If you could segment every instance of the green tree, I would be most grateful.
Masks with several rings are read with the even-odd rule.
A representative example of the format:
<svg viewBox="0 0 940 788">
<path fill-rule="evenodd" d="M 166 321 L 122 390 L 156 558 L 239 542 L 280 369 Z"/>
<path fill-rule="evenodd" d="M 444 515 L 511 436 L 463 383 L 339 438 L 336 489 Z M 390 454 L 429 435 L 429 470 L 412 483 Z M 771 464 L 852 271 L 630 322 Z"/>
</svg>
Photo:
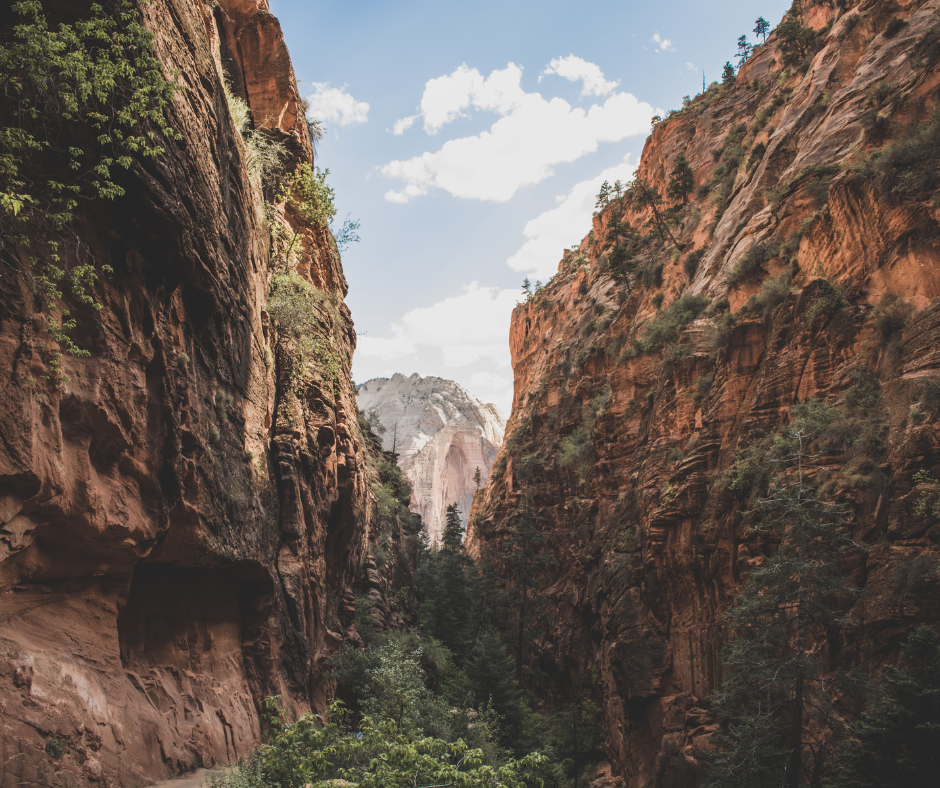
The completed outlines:
<svg viewBox="0 0 940 788">
<path fill-rule="evenodd" d="M 670 179 L 668 187 L 668 197 L 675 202 L 686 202 L 689 194 L 694 188 L 695 183 L 694 178 L 694 174 L 687 158 L 684 152 L 681 152 L 677 155 L 675 163 L 670 175 Z"/>
<path fill-rule="evenodd" d="M 753 50 L 754 46 L 748 42 L 746 35 L 743 35 L 739 37 L 737 44 L 738 48 L 737 58 L 738 58 L 738 66 L 745 64 L 750 57 Z"/>
<path fill-rule="evenodd" d="M 849 593 L 838 565 L 851 544 L 845 508 L 824 499 L 813 484 L 822 472 L 816 461 L 823 455 L 828 428 L 839 420 L 837 411 L 811 400 L 794 408 L 794 420 L 774 441 L 764 460 L 771 468 L 767 495 L 757 499 L 752 512 L 756 535 L 777 543 L 775 552 L 750 573 L 728 616 L 733 635 L 724 652 L 724 680 L 714 703 L 722 727 L 710 779 L 711 786 L 751 788 L 796 788 L 800 785 L 817 784 L 825 752 L 816 734 L 831 722 L 820 657 L 824 654 L 829 634 L 840 625 L 836 604 Z"/>
<path fill-rule="evenodd" d="M 477 466 L 474 473 L 473 479 L 477 490 L 481 488 L 482 481 L 481 472 L 479 466 Z"/>
<path fill-rule="evenodd" d="M 439 640 L 456 655 L 467 654 L 472 636 L 472 604 L 471 593 L 473 564 L 461 549 L 463 540 L 463 531 L 459 509 L 455 503 L 447 507 L 440 549 L 429 548 L 424 551 L 419 572 L 422 592 L 421 618 L 428 633 Z"/>
<path fill-rule="evenodd" d="M 514 747 L 520 736 L 525 718 L 525 712 L 522 691 L 513 671 L 513 663 L 507 654 L 504 642 L 498 631 L 491 626 L 485 626 L 476 641 L 465 670 L 472 689 L 474 703 L 479 707 L 489 705 L 501 719 L 501 739 L 504 744 Z"/>
<path fill-rule="evenodd" d="M 729 60 L 724 66 L 722 72 L 722 85 L 729 85 L 734 83 L 736 78 L 736 73 L 734 67 Z"/>
<path fill-rule="evenodd" d="M 816 34 L 814 30 L 803 25 L 797 13 L 792 8 L 787 14 L 785 18 L 776 29 L 783 66 L 792 67 L 801 65 L 811 52 L 816 39 Z"/>
<path fill-rule="evenodd" d="M 463 528 L 461 520 L 461 515 L 457 503 L 446 506 L 445 523 L 442 536 L 442 549 L 446 551 L 458 551 L 462 547 L 463 541 Z"/>
<path fill-rule="evenodd" d="M 755 27 L 753 32 L 757 35 L 761 36 L 762 42 L 766 42 L 766 37 L 770 29 L 770 23 L 761 16 L 756 20 Z"/>
<path fill-rule="evenodd" d="M 869 711 L 859 720 L 850 726 L 851 741 L 837 754 L 835 776 L 828 784 L 829 788 L 931 788 L 936 785 L 940 774 L 940 635 L 925 624 L 912 631 L 908 638 L 899 667 L 885 667 L 879 689 Z"/>
<path fill-rule="evenodd" d="M 602 184 L 596 200 L 595 207 L 599 209 L 602 209 L 608 205 L 610 201 L 611 188 L 609 183 L 605 180 Z"/>
<path fill-rule="evenodd" d="M 662 197 L 658 189 L 647 181 L 638 176 L 628 184 L 627 201 L 633 208 L 640 211 L 650 209 L 653 215 L 653 221 L 664 238 L 668 238 L 676 249 L 681 253 L 683 248 L 674 237 L 659 209 L 663 202 Z"/>
<path fill-rule="evenodd" d="M 551 739 L 554 753 L 566 775 L 571 781 L 573 788 L 578 788 L 587 767 L 602 759 L 605 736 L 601 709 L 591 699 L 581 697 L 575 702 L 557 712 L 553 716 L 551 726 Z"/>
</svg>

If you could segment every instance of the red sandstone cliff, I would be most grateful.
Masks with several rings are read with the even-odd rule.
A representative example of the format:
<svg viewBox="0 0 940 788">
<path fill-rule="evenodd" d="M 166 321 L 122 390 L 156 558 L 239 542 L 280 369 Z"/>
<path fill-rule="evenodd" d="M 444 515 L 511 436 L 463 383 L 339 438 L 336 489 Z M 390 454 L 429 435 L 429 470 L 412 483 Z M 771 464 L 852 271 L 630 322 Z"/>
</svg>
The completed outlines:
<svg viewBox="0 0 940 788">
<path fill-rule="evenodd" d="M 695 786 L 701 775 L 698 751 L 714 728 L 707 701 L 720 679 L 719 649 L 726 635 L 721 616 L 761 549 L 743 519 L 743 502 L 728 489 L 727 471 L 754 439 L 785 423 L 790 406 L 813 396 L 840 405 L 858 372 L 869 369 L 880 384 L 884 449 L 849 468 L 841 455 L 832 459 L 836 496 L 854 512 L 855 537 L 872 548 L 851 575 L 864 592 L 851 611 L 859 626 L 826 645 L 827 665 L 873 670 L 894 657 L 906 632 L 915 622 L 940 622 L 940 523 L 913 503 L 936 492 L 913 477 L 920 470 L 936 476 L 940 462 L 940 420 L 923 384 L 940 376 L 940 242 L 936 145 L 903 176 L 855 166 L 864 153 L 928 127 L 938 104 L 938 7 L 935 0 L 865 1 L 810 5 L 804 21 L 820 32 L 819 46 L 806 71 L 780 69 L 776 34 L 742 68 L 733 87 L 711 89 L 685 109 L 657 125 L 644 151 L 638 173 L 665 194 L 679 152 L 689 157 L 697 188 L 686 205 L 674 200 L 677 250 L 647 223 L 654 217 L 616 199 L 601 213 L 577 252 L 567 252 L 553 281 L 513 314 L 510 338 L 516 389 L 506 441 L 471 516 L 470 549 L 495 556 L 522 507 L 550 535 L 539 593 L 547 609 L 530 662 L 543 673 L 532 689 L 560 702 L 591 694 L 603 703 L 613 774 L 625 786 Z M 707 295 L 712 304 L 659 348 L 634 345 L 682 294 Z M 900 297 L 901 328 L 876 330 L 877 307 L 889 295 Z M 582 469 L 559 462 L 562 438 L 576 447 L 580 428 Z M 920 189 L 899 185 L 902 176 L 928 184 Z M 775 277 L 792 264 L 792 283 Z M 761 281 L 776 280 L 771 294 Z"/>
<path fill-rule="evenodd" d="M 101 311 L 76 308 L 87 358 L 63 358 L 64 384 L 46 381 L 41 349 L 47 341 L 28 281 L 3 274 L 0 286 L 0 785 L 142 785 L 200 765 L 231 761 L 248 753 L 260 736 L 263 699 L 278 693 L 291 711 L 323 705 L 323 661 L 351 622 L 341 608 L 362 557 L 372 503 L 349 368 L 355 341 L 340 261 L 326 233 L 305 232 L 299 271 L 338 305 L 319 314 L 320 330 L 339 358 L 336 382 L 314 374 L 312 384 L 298 392 L 281 365 L 284 341 L 265 309 L 274 260 L 259 194 L 246 175 L 245 146 L 231 117 L 223 88 L 223 65 L 234 91 L 248 102 L 255 124 L 286 144 L 293 163 L 313 156 L 287 48 L 265 0 L 154 0 L 142 6 L 145 26 L 155 34 L 154 53 L 183 88 L 173 97 L 168 120 L 184 139 L 122 177 L 126 195 L 112 203 L 91 205 L 77 220 L 79 239 L 99 261 L 115 269 L 95 287 Z M 290 233 L 296 219 L 278 214 Z"/>
</svg>

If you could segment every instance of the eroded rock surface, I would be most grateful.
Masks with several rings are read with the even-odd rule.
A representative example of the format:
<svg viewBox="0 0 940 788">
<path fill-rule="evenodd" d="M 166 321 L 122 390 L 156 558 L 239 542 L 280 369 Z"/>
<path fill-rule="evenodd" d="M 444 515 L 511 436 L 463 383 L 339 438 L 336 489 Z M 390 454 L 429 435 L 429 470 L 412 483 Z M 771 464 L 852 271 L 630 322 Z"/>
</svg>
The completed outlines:
<svg viewBox="0 0 940 788">
<path fill-rule="evenodd" d="M 727 636 L 722 613 L 766 548 L 747 525 L 745 501 L 729 488 L 729 469 L 755 439 L 785 424 L 792 405 L 814 397 L 840 407 L 861 375 L 879 381 L 884 448 L 849 468 L 842 454 L 829 461 L 838 480 L 831 494 L 852 510 L 854 538 L 870 547 L 859 565 L 846 568 L 863 594 L 848 612 L 858 623 L 823 645 L 821 659 L 832 668 L 859 667 L 873 672 L 895 657 L 906 632 L 917 622 L 940 622 L 940 521 L 913 502 L 934 500 L 935 482 L 917 482 L 940 471 L 940 425 L 936 405 L 926 406 L 924 382 L 940 376 L 940 210 L 934 197 L 902 196 L 875 177 L 854 176 L 858 151 L 874 150 L 927 124 L 939 102 L 937 57 L 916 58 L 916 46 L 937 26 L 937 2 L 813 4 L 804 20 L 824 35 L 807 71 L 780 72 L 775 35 L 744 65 L 733 87 L 714 89 L 654 128 L 638 170 L 664 197 L 680 151 L 690 160 L 696 182 L 687 202 L 669 198 L 661 209 L 677 208 L 672 230 L 682 251 L 656 236 L 651 214 L 617 199 L 599 213 L 578 251 L 567 252 L 552 282 L 513 314 L 510 337 L 516 390 L 505 443 L 471 515 L 470 549 L 500 562 L 501 547 L 523 508 L 548 535 L 539 591 L 545 612 L 530 661 L 543 678 L 530 681 L 533 690 L 558 703 L 592 695 L 604 708 L 613 777 L 624 786 L 696 786 L 702 780 L 701 753 L 716 725 L 707 704 L 721 677 L 720 649 Z M 652 322 L 684 293 L 708 296 L 712 305 L 657 346 L 643 348 Z M 876 326 L 876 307 L 889 295 L 899 296 L 911 311 L 894 334 Z M 767 245 L 761 262 L 733 288 L 728 280 L 741 260 L 758 244 Z M 779 301 L 769 301 L 762 284 L 792 265 L 792 284 L 777 278 Z M 892 38 L 883 34 L 895 15 L 907 23 Z M 652 240 L 631 244 L 628 225 Z"/>
<path fill-rule="evenodd" d="M 292 166 L 313 156 L 284 39 L 264 0 L 154 0 L 141 7 L 157 56 L 180 83 L 168 119 L 184 140 L 121 176 L 125 197 L 84 209 L 75 223 L 79 246 L 115 270 L 95 287 L 100 312 L 71 304 L 79 326 L 77 340 L 91 357 L 62 359 L 67 382 L 49 381 L 42 351 L 50 342 L 26 277 L 0 277 L 0 720 L 0 786 L 143 785 L 204 765 L 230 762 L 247 754 L 261 735 L 264 698 L 278 694 L 290 714 L 323 706 L 323 663 L 352 621 L 343 604 L 362 559 L 372 503 L 349 368 L 355 341 L 340 261 L 325 231 L 303 230 L 298 271 L 336 305 L 317 317 L 338 362 L 335 380 L 313 372 L 311 384 L 300 388 L 284 371 L 285 343 L 265 309 L 274 261 L 259 188 L 246 177 L 245 144 L 234 125 L 223 89 L 223 73 L 250 106 L 255 125 L 286 143 Z M 277 205 L 275 219 L 291 234 L 297 219 Z"/>
<path fill-rule="evenodd" d="M 457 502 L 465 524 L 477 487 L 474 476 L 479 468 L 482 484 L 486 481 L 502 439 L 505 420 L 495 405 L 481 403 L 455 382 L 435 377 L 395 374 L 391 379 L 377 378 L 357 386 L 357 398 L 360 409 L 366 413 L 374 410 L 386 432 L 382 437 L 384 450 L 398 454 L 400 466 L 413 486 L 412 510 L 421 515 L 432 541 L 438 542 L 442 533 L 446 506 Z"/>
</svg>

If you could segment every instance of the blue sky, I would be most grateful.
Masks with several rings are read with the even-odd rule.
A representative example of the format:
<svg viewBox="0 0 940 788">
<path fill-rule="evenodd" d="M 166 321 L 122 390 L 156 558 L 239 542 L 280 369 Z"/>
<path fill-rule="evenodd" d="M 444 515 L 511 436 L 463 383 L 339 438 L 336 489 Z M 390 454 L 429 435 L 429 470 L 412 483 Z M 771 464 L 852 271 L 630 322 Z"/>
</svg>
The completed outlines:
<svg viewBox="0 0 940 788">
<path fill-rule="evenodd" d="M 738 35 L 751 32 L 759 15 L 776 25 L 790 0 L 737 0 L 733 2 L 577 3 L 546 0 L 461 3 L 421 0 L 353 0 L 311 3 L 298 0 L 271 0 L 271 8 L 281 21 L 303 94 L 311 99 L 311 114 L 325 119 L 327 134 L 318 147 L 318 165 L 330 168 L 339 214 L 361 220 L 360 240 L 342 256 L 350 290 L 347 300 L 360 335 L 353 370 L 357 382 L 394 373 L 435 375 L 456 380 L 481 399 L 494 402 L 508 414 L 512 388 L 508 343 L 509 316 L 524 276 L 546 280 L 556 269 L 564 247 L 578 242 L 590 230 L 591 196 L 604 176 L 628 179 L 643 147 L 654 111 L 680 107 L 682 97 L 701 91 L 703 69 L 708 82 L 718 79 L 724 62 L 734 57 Z"/>
</svg>

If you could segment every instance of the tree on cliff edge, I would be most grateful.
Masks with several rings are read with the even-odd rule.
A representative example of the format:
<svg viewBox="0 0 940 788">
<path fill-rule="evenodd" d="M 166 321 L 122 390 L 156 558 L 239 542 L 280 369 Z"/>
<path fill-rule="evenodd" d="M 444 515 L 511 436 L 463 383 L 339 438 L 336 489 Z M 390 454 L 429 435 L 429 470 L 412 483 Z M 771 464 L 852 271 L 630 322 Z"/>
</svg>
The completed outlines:
<svg viewBox="0 0 940 788">
<path fill-rule="evenodd" d="M 733 636 L 723 653 L 724 679 L 714 703 L 722 729 L 717 739 L 720 751 L 714 756 L 709 784 L 717 788 L 796 788 L 801 785 L 817 785 L 828 754 L 818 735 L 832 723 L 824 671 L 829 635 L 841 625 L 836 605 L 850 594 L 838 565 L 851 546 L 846 508 L 823 499 L 816 486 L 821 472 L 820 461 L 827 455 L 826 432 L 838 419 L 838 411 L 811 400 L 794 408 L 795 419 L 774 441 L 766 458 L 771 469 L 767 494 L 757 500 L 752 510 L 756 535 L 778 548 L 751 572 L 728 617 Z"/>
</svg>

